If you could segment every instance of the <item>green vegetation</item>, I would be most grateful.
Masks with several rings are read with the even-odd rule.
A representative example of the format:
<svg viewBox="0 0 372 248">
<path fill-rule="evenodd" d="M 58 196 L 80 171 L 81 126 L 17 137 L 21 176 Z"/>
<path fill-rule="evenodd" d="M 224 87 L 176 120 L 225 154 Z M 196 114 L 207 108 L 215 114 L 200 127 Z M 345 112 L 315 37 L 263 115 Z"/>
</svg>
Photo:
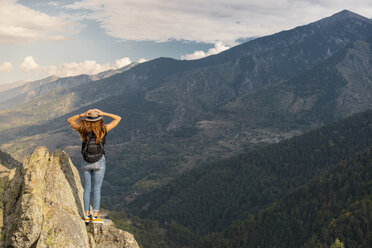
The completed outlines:
<svg viewBox="0 0 372 248">
<path fill-rule="evenodd" d="M 205 247 L 271 247 L 282 243 L 286 247 L 329 247 L 338 236 L 347 247 L 363 247 L 370 242 L 368 238 L 372 233 L 368 226 L 371 220 L 372 165 L 372 139 L 372 111 L 367 111 L 288 140 L 228 159 L 206 165 L 189 171 L 151 193 L 140 196 L 130 204 L 130 212 L 137 214 L 142 218 L 156 220 L 167 230 L 167 238 L 179 247 L 193 247 L 197 244 L 201 244 Z M 355 155 L 362 150 L 366 152 Z"/>
<path fill-rule="evenodd" d="M 368 149 L 363 153 L 358 154 L 349 159 L 342 162 L 308 183 L 290 192 L 280 200 L 246 220 L 238 221 L 226 229 L 221 236 L 209 235 L 202 247 L 221 247 L 214 245 L 219 243 L 220 237 L 223 243 L 228 239 L 228 247 L 273 247 L 279 244 L 285 247 L 329 247 L 332 241 L 339 237 L 343 240 L 346 247 L 369 247 L 371 243 L 372 233 L 370 226 L 372 219 L 372 149 Z"/>
<path fill-rule="evenodd" d="M 246 217 L 249 213 L 254 213 L 281 197 L 287 192 L 311 179 L 330 166 L 372 145 L 372 110 L 354 116 L 341 122 L 335 123 L 297 137 L 228 159 L 206 165 L 187 172 L 165 186 L 148 194 L 139 197 L 130 205 L 130 209 L 141 217 L 157 219 L 162 223 L 169 223 L 173 220 L 197 232 L 205 233 L 213 231 L 220 231 L 235 220 Z"/>
<path fill-rule="evenodd" d="M 164 228 L 161 228 L 155 220 L 150 220 L 140 219 L 134 216 L 129 216 L 123 212 L 110 212 L 109 218 L 113 220 L 117 228 L 127 231 L 133 234 L 135 238 L 141 247 L 156 247 L 169 248 L 173 247 L 174 242 L 167 240 L 166 236 L 166 232 Z"/>
</svg>

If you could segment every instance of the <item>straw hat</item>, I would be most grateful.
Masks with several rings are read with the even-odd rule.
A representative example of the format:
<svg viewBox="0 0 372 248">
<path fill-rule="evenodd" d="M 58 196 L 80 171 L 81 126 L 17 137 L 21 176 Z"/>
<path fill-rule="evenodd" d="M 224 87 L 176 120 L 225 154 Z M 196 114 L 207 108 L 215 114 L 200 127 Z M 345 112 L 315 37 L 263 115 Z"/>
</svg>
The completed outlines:
<svg viewBox="0 0 372 248">
<path fill-rule="evenodd" d="M 98 112 L 94 110 L 89 110 L 87 113 L 87 117 L 85 119 L 86 121 L 90 121 L 92 122 L 97 121 L 103 118 L 103 116 L 98 115 Z"/>
</svg>

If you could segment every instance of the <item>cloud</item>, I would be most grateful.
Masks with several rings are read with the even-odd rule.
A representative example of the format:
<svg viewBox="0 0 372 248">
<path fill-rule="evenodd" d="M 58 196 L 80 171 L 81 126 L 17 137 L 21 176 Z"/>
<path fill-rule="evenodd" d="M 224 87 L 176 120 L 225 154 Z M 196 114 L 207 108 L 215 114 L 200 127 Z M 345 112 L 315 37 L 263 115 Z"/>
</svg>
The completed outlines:
<svg viewBox="0 0 372 248">
<path fill-rule="evenodd" d="M 43 67 L 36 63 L 36 62 L 32 56 L 28 56 L 26 57 L 25 57 L 19 68 L 23 72 L 31 72 L 40 71 L 44 70 Z"/>
<path fill-rule="evenodd" d="M 63 63 L 57 66 L 51 66 L 47 67 L 48 74 L 50 75 L 54 75 L 59 77 L 74 76 L 82 74 L 86 74 L 91 75 L 99 73 L 114 68 L 109 64 L 100 64 L 96 62 L 98 61 L 92 60 L 85 60 L 82 62 L 77 62 L 79 63 L 74 62 L 70 63 Z"/>
<path fill-rule="evenodd" d="M 119 59 L 117 59 L 114 63 L 114 64 L 116 68 L 120 68 L 130 64 L 131 62 L 131 60 L 127 57 Z"/>
<path fill-rule="evenodd" d="M 112 69 L 118 69 L 127 65 L 131 64 L 132 62 L 129 57 L 124 57 L 116 60 L 111 64 L 109 63 L 101 64 L 94 60 L 85 60 L 81 62 L 77 62 L 63 63 L 56 65 L 43 66 L 38 64 L 32 56 L 26 56 L 19 67 L 22 72 L 27 73 L 33 73 L 49 75 L 54 75 L 58 77 L 63 77 L 74 76 L 84 74 L 93 75 L 105 71 Z M 139 63 L 146 61 L 145 59 L 140 59 Z"/>
<path fill-rule="evenodd" d="M 211 43 L 221 40 L 225 44 L 230 44 L 240 37 L 248 37 L 268 35 L 283 30 L 290 29 L 296 26 L 306 24 L 335 13 L 344 9 L 348 9 L 371 18 L 372 8 L 372 0 L 357 0 L 351 1 L 341 0 L 317 0 L 313 1 L 307 0 L 232 0 L 228 1 L 222 0 L 190 0 L 186 1 L 150 0 L 81 0 L 65 6 L 78 12 L 84 13 L 83 18 L 96 20 L 109 35 L 125 40 L 139 40 L 166 41 L 170 39 L 195 41 Z"/>
<path fill-rule="evenodd" d="M 194 60 L 198 59 L 211 55 L 217 54 L 230 48 L 232 47 L 224 45 L 222 42 L 216 42 L 215 45 L 215 47 L 210 49 L 205 53 L 204 51 L 195 51 L 194 53 L 181 56 L 181 59 L 186 60 Z"/>
<path fill-rule="evenodd" d="M 59 5 L 57 2 L 51 1 L 46 4 L 50 6 L 58 7 Z"/>
<path fill-rule="evenodd" d="M 0 72 L 8 72 L 12 70 L 13 69 L 13 65 L 9 62 L 5 62 L 1 64 L 0 65 Z"/>
<path fill-rule="evenodd" d="M 40 40 L 63 40 L 68 39 L 68 36 L 76 32 L 79 28 L 79 24 L 65 19 L 51 16 L 26 7 L 20 4 L 18 4 L 16 0 L 1 0 L 0 17 L 0 44 L 22 44 L 33 41 Z"/>
</svg>

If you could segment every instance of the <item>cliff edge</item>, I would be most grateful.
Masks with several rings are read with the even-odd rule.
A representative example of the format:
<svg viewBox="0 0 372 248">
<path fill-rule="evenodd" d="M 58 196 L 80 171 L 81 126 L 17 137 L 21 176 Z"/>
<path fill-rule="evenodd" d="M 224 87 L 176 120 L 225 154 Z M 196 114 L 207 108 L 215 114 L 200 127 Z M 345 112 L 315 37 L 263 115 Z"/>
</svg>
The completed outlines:
<svg viewBox="0 0 372 248">
<path fill-rule="evenodd" d="M 12 170 L 4 188 L 4 223 L 0 243 L 0 247 L 53 247 L 90 248 L 111 247 L 140 248 L 132 234 L 118 229 L 110 225 L 96 224 L 91 224 L 87 227 L 82 218 L 83 214 L 83 190 L 78 172 L 68 156 L 64 151 L 58 150 L 50 154 L 46 147 L 37 147 L 32 155 L 24 159 L 23 166 Z"/>
</svg>

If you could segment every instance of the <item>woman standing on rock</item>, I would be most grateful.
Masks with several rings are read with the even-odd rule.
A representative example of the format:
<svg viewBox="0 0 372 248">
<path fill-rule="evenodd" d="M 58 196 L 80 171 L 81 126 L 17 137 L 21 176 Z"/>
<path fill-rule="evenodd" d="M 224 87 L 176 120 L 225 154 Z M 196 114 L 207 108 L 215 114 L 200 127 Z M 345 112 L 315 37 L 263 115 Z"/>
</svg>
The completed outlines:
<svg viewBox="0 0 372 248">
<path fill-rule="evenodd" d="M 85 161 L 82 167 L 84 178 L 84 198 L 85 222 L 103 223 L 103 222 L 98 215 L 101 195 L 101 188 L 106 166 L 105 165 L 105 156 L 104 147 L 106 134 L 112 129 L 117 126 L 121 119 L 121 117 L 117 115 L 102 112 L 101 110 L 96 109 L 92 109 L 84 113 L 73 116 L 68 119 L 68 122 L 75 131 L 78 131 L 82 139 L 82 150 L 81 152 Z M 91 182 L 93 179 L 93 213 L 90 213 L 90 197 L 92 185 Z M 104 124 L 102 119 L 104 115 L 113 119 L 109 124 Z"/>
</svg>

